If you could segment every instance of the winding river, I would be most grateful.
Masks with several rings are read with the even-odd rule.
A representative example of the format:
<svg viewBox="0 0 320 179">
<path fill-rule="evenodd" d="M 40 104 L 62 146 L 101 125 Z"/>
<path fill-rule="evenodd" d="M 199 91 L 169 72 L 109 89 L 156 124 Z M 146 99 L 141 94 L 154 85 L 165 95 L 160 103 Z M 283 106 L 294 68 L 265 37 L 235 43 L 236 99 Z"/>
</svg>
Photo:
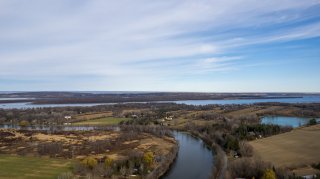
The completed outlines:
<svg viewBox="0 0 320 179">
<path fill-rule="evenodd" d="M 200 139 L 194 137 L 186 133 L 180 132 L 174 132 L 175 139 L 179 141 L 179 149 L 177 157 L 175 161 L 169 170 L 162 178 L 167 179 L 175 179 L 179 178 L 188 179 L 207 179 L 210 177 L 213 165 L 213 157 L 211 149 Z"/>
</svg>

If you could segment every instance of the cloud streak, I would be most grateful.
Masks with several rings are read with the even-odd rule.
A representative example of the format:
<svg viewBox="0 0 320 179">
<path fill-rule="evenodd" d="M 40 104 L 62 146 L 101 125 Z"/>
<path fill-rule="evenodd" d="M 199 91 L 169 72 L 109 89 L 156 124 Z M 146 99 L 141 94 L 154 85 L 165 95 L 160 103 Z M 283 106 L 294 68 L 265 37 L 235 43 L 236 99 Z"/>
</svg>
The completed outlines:
<svg viewBox="0 0 320 179">
<path fill-rule="evenodd" d="M 206 75 L 210 76 L 231 71 L 241 71 L 243 67 L 250 66 L 247 54 L 240 53 L 239 49 L 262 44 L 268 44 L 320 37 L 320 16 L 317 12 L 320 8 L 320 0 L 302 1 L 296 0 L 292 1 L 284 0 L 278 1 L 238 0 L 227 2 L 220 0 L 183 1 L 179 0 L 152 2 L 145 0 L 131 1 L 127 0 L 113 1 L 93 1 L 55 0 L 43 2 L 39 0 L 21 1 L 14 0 L 10 1 L 2 0 L 0 4 L 0 76 L 4 79 L 47 80 L 56 78 L 55 82 L 58 86 L 59 80 L 78 88 L 80 84 L 74 84 L 72 79 L 81 77 L 88 82 L 90 77 L 98 84 L 103 86 L 93 85 L 94 90 L 131 90 L 144 89 L 151 90 L 167 84 L 174 84 L 176 80 L 186 80 L 193 75 L 192 79 Z M 127 89 L 128 80 L 135 80 L 145 84 L 137 86 L 133 84 Z M 41 84 L 30 83 L 29 87 L 41 88 Z M 9 86 L 2 90 L 11 90 Z M 179 84 L 175 90 L 180 90 Z"/>
</svg>

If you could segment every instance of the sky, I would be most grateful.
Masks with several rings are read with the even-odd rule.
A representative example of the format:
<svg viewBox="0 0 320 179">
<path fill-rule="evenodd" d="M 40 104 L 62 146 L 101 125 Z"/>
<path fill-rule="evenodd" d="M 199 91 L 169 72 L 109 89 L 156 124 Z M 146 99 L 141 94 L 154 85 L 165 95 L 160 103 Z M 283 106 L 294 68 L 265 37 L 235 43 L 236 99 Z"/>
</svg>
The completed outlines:
<svg viewBox="0 0 320 179">
<path fill-rule="evenodd" d="M 162 91 L 227 92 L 320 92 L 320 0 L 270 0 L 266 1 L 256 0 L 154 0 L 13 0 L 0 0 L 0 91 Z"/>
</svg>

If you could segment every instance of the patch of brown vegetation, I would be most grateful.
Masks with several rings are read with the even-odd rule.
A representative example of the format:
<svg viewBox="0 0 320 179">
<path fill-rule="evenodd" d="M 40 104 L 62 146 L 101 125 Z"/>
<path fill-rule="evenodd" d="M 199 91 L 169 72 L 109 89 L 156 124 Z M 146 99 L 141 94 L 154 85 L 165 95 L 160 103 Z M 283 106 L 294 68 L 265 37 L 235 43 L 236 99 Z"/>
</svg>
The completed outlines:
<svg viewBox="0 0 320 179">
<path fill-rule="evenodd" d="M 112 116 L 112 112 L 110 111 L 106 111 L 108 112 L 94 113 L 87 113 L 75 116 L 73 117 L 77 120 L 86 120 L 105 117 L 110 117 Z"/>
<path fill-rule="evenodd" d="M 261 157 L 262 160 L 267 161 L 273 163 L 276 167 L 299 168 L 307 166 L 320 161 L 319 148 L 320 150 L 320 125 L 314 125 L 316 126 L 304 127 L 295 129 L 290 132 L 285 133 L 250 142 L 254 149 L 255 155 Z"/>
</svg>

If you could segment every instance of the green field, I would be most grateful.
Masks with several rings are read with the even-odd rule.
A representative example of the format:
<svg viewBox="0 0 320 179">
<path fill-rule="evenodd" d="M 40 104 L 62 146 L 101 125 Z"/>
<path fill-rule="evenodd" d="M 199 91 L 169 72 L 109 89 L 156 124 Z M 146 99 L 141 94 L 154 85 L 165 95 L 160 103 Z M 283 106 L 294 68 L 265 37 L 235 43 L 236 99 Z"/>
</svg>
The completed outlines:
<svg viewBox="0 0 320 179">
<path fill-rule="evenodd" d="M 71 171 L 71 162 L 70 160 L 42 158 L 34 157 L 26 157 L 11 155 L 0 155 L 0 178 L 35 178 L 48 179 L 55 178 L 62 173 L 69 171 Z"/>
<path fill-rule="evenodd" d="M 127 121 L 131 119 L 127 118 L 118 118 L 110 117 L 107 117 L 103 118 L 94 119 L 83 121 L 73 123 L 73 125 L 109 125 L 118 124 L 122 121 Z"/>
</svg>

